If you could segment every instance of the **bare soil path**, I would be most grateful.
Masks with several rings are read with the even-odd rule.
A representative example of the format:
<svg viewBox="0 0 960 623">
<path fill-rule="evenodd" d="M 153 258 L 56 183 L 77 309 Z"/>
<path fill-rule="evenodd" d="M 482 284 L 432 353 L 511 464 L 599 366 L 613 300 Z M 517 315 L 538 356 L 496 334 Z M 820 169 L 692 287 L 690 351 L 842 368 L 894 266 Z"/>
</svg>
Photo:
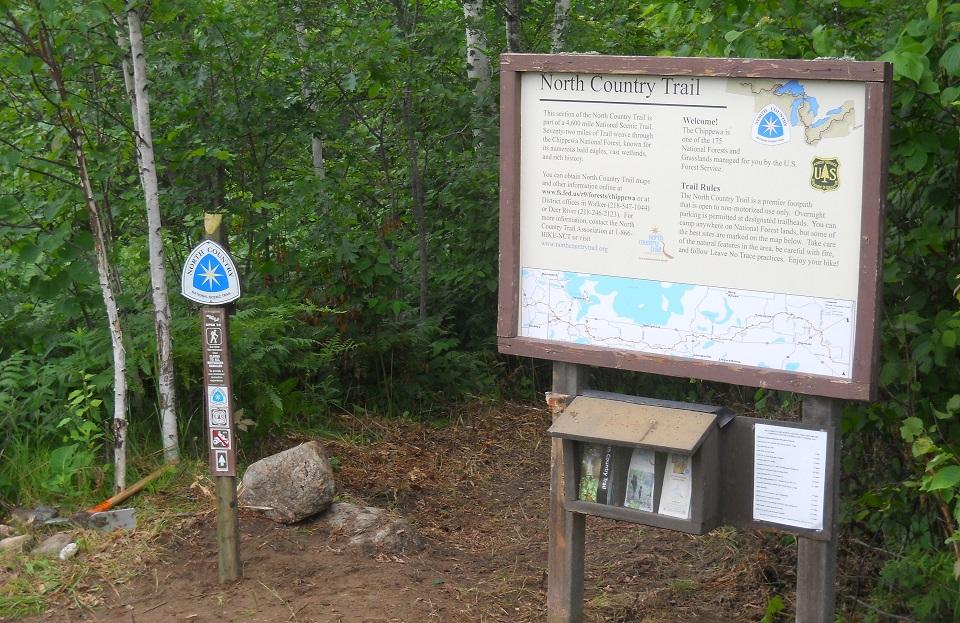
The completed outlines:
<svg viewBox="0 0 960 623">
<path fill-rule="evenodd" d="M 377 438 L 371 443 L 324 442 L 330 454 L 339 458 L 338 491 L 348 501 L 390 508 L 413 523 L 428 542 L 425 551 L 408 556 L 354 550 L 340 537 L 308 521 L 296 526 L 280 526 L 249 513 L 241 516 L 244 580 L 232 586 L 220 586 L 216 580 L 216 556 L 212 510 L 182 518 L 147 536 L 151 553 L 130 580 L 118 585 L 107 578 L 88 589 L 99 593 L 97 600 L 67 599 L 36 621 L 152 623 L 182 621 L 197 623 L 262 622 L 338 623 L 529 622 L 545 620 L 549 443 L 545 434 L 550 418 L 546 409 L 501 404 L 478 408 L 443 429 L 404 421 L 352 420 L 346 423 L 358 437 Z M 780 594 L 791 611 L 794 547 L 776 535 L 747 534 L 724 528 L 702 538 L 589 517 L 587 524 L 586 608 L 588 621 L 664 623 L 673 622 L 759 621 L 772 595 Z M 278 442 L 277 450 L 300 440 L 291 439 Z"/>
</svg>

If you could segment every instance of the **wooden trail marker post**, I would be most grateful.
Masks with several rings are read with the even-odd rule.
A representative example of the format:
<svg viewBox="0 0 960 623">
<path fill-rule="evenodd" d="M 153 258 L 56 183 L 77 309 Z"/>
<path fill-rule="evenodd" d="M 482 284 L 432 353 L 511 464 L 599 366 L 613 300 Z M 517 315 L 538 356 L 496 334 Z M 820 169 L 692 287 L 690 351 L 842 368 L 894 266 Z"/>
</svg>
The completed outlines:
<svg viewBox="0 0 960 623">
<path fill-rule="evenodd" d="M 571 404 L 555 413 L 552 444 L 547 606 L 550 623 L 583 621 L 584 524 L 588 514 L 702 535 L 720 524 L 784 531 L 798 536 L 797 622 L 832 623 L 834 615 L 840 447 L 837 423 L 842 400 L 872 400 L 876 397 L 883 226 L 892 70 L 888 63 L 872 62 L 506 54 L 501 57 L 500 271 L 498 341 L 500 352 L 554 361 L 553 391 Z M 587 391 L 588 365 L 796 392 L 803 395 L 801 423 L 742 417 L 723 408 Z M 604 490 L 603 504 L 584 497 L 578 486 L 595 478 L 616 482 L 618 471 L 656 482 L 656 491 L 628 506 L 624 488 Z M 586 460 L 588 443 L 608 447 L 600 470 Z M 683 430 L 672 439 L 649 431 Z"/>
<path fill-rule="evenodd" d="M 228 304 L 240 297 L 238 274 L 230 256 L 223 246 L 225 235 L 222 229 L 222 214 L 205 214 L 204 223 L 205 240 L 196 246 L 189 254 L 183 270 L 181 284 L 183 296 L 200 304 L 201 337 L 204 377 L 204 412 L 206 420 L 205 435 L 209 450 L 210 466 L 216 487 L 218 558 L 218 576 L 221 583 L 233 582 L 242 578 L 242 565 L 239 550 L 239 529 L 236 476 L 236 433 L 233 418 L 233 396 L 230 366 Z"/>
</svg>

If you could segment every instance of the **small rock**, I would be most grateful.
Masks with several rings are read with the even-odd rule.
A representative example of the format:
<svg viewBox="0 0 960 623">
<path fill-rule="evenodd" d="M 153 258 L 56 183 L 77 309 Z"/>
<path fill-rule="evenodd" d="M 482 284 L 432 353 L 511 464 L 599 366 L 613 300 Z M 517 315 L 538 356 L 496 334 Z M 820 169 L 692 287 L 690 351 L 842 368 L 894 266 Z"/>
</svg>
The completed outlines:
<svg viewBox="0 0 960 623">
<path fill-rule="evenodd" d="M 11 536 L 15 536 L 18 532 L 11 526 L 3 524 L 0 524 L 0 538 L 5 538 Z"/>
<path fill-rule="evenodd" d="M 374 550 L 393 554 L 412 553 L 422 550 L 424 546 L 423 540 L 409 522 L 393 517 L 385 510 L 374 507 L 363 507 L 348 503 L 335 503 L 317 520 L 322 524 L 349 537 L 350 545 L 367 550 Z"/>
<path fill-rule="evenodd" d="M 333 499 L 335 491 L 333 472 L 325 452 L 319 441 L 311 441 L 265 458 L 250 465 L 243 475 L 239 503 L 243 506 L 258 507 L 266 517 L 284 523 L 294 523 L 321 512 L 329 507 Z"/>
<path fill-rule="evenodd" d="M 30 535 L 26 534 L 24 535 L 12 536 L 0 540 L 0 552 L 5 553 L 13 553 L 11 554 L 21 553 L 29 549 L 35 539 Z"/>
<path fill-rule="evenodd" d="M 72 535 L 67 532 L 60 532 L 50 536 L 46 539 L 34 550 L 33 554 L 37 556 L 53 557 L 57 557 L 64 547 L 73 541 Z"/>
<path fill-rule="evenodd" d="M 58 557 L 61 561 L 65 561 L 71 558 L 77 554 L 79 548 L 76 542 L 71 542 L 64 546 L 59 553 Z"/>
<path fill-rule="evenodd" d="M 29 526 L 42 524 L 47 521 L 59 516 L 59 509 L 52 506 L 41 505 L 31 509 L 18 508 L 13 511 L 11 515 L 14 522 Z"/>
</svg>

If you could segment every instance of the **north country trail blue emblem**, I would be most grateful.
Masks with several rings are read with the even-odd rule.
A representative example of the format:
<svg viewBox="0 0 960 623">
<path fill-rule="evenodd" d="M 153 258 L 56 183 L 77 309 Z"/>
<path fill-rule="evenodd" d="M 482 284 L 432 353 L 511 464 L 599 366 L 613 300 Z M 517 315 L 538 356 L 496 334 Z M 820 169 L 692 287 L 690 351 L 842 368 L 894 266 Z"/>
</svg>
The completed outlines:
<svg viewBox="0 0 960 623">
<path fill-rule="evenodd" d="M 223 305 L 240 298 L 240 290 L 238 273 L 232 260 L 225 249 L 213 241 L 203 241 L 190 252 L 184 265 L 181 280 L 181 293 L 189 300 L 206 305 Z"/>
<path fill-rule="evenodd" d="M 787 118 L 780 108 L 773 104 L 769 104 L 755 115 L 752 127 L 752 139 L 759 143 L 769 145 L 778 145 L 790 141 L 790 126 Z"/>
<path fill-rule="evenodd" d="M 193 281 L 193 286 L 198 289 L 207 292 L 222 292 L 228 288 L 228 281 L 225 270 L 219 260 L 209 253 L 199 261 L 198 269 L 194 272 Z"/>
</svg>

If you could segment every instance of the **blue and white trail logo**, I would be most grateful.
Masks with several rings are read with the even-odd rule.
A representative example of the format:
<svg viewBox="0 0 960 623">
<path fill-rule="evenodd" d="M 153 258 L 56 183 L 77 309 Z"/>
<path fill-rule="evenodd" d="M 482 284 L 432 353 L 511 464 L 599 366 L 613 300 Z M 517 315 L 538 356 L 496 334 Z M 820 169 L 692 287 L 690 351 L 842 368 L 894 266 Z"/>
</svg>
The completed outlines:
<svg viewBox="0 0 960 623">
<path fill-rule="evenodd" d="M 790 138 L 790 128 L 789 121 L 779 107 L 773 104 L 769 104 L 760 111 L 754 118 L 752 129 L 752 137 L 754 141 L 767 145 L 777 145 L 789 142 Z"/>
<path fill-rule="evenodd" d="M 240 295 L 238 275 L 232 260 L 227 252 L 219 245 L 212 241 L 203 241 L 190 252 L 182 272 L 181 287 L 183 296 L 194 302 L 210 305 L 222 305 L 238 299 Z"/>
</svg>

